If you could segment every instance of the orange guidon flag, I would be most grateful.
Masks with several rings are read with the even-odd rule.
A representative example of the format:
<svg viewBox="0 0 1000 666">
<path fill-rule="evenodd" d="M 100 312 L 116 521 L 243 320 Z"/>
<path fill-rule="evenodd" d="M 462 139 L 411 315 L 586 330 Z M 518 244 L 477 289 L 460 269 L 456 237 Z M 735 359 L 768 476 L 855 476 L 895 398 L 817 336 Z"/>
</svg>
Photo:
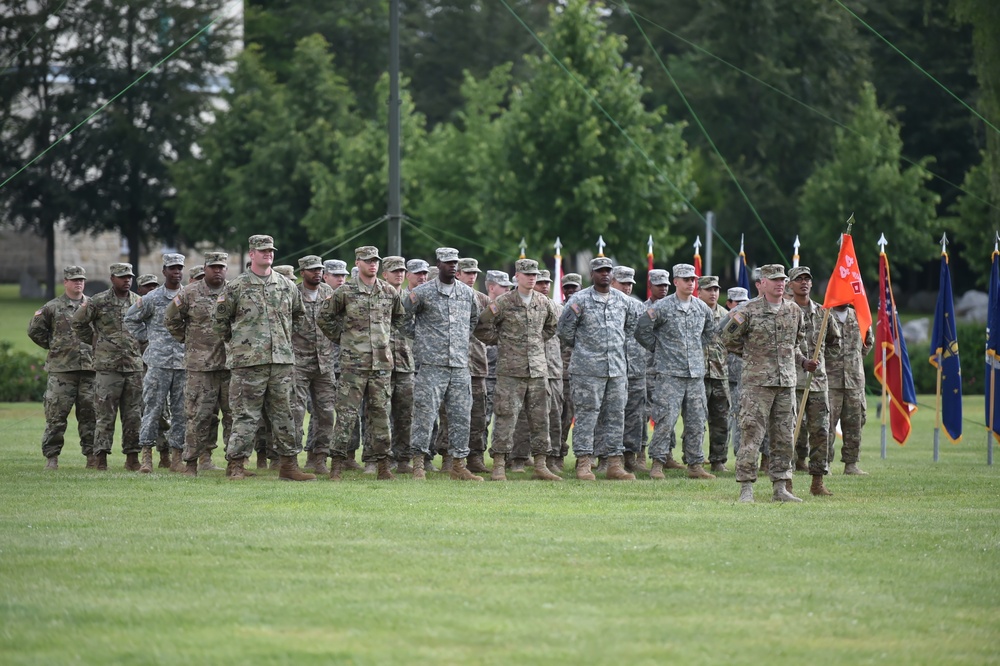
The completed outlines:
<svg viewBox="0 0 1000 666">
<path fill-rule="evenodd" d="M 864 338 L 872 323 L 872 317 L 856 256 L 852 237 L 848 234 L 842 235 L 840 252 L 826 291 L 823 307 L 828 308 L 846 304 L 853 304 L 856 311 L 859 324 L 859 334 Z"/>
</svg>

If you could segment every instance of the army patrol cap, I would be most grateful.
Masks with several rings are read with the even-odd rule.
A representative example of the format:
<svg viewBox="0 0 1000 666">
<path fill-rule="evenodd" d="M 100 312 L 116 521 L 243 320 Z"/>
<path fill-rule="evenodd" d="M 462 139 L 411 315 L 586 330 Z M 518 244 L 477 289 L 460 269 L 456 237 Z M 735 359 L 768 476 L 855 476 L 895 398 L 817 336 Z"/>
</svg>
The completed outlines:
<svg viewBox="0 0 1000 666">
<path fill-rule="evenodd" d="M 491 282 L 506 287 L 510 287 L 514 284 L 509 280 L 509 275 L 505 272 L 497 270 L 488 270 L 486 276 L 486 281 Z"/>
<path fill-rule="evenodd" d="M 612 275 L 613 280 L 621 284 L 629 283 L 634 284 L 636 282 L 634 278 L 635 270 L 626 266 L 618 266 L 613 268 Z"/>
<path fill-rule="evenodd" d="M 719 280 L 718 276 L 701 276 L 698 282 L 699 288 L 705 289 L 714 287 L 719 289 Z"/>
<path fill-rule="evenodd" d="M 545 269 L 540 270 L 537 278 L 535 283 L 550 283 L 552 282 L 549 271 Z"/>
<path fill-rule="evenodd" d="M 190 278 L 195 279 L 205 274 L 205 268 L 204 264 L 193 265 L 189 270 L 189 274 Z"/>
<path fill-rule="evenodd" d="M 518 259 L 515 264 L 516 272 L 527 275 L 539 275 L 538 263 L 536 260 L 528 259 Z"/>
<path fill-rule="evenodd" d="M 590 268 L 592 272 L 598 270 L 606 268 L 613 268 L 613 263 L 611 259 L 607 257 L 597 257 L 592 259 L 590 263 Z"/>
<path fill-rule="evenodd" d="M 326 272 L 333 275 L 346 275 L 349 273 L 346 266 L 346 262 L 339 260 L 326 260 L 323 265 Z"/>
<path fill-rule="evenodd" d="M 164 253 L 162 256 L 163 264 L 162 262 L 163 267 L 178 266 L 185 266 L 185 257 L 183 254 L 175 253 Z"/>
<path fill-rule="evenodd" d="M 458 262 L 458 270 L 462 272 L 471 273 L 482 273 L 478 266 L 478 260 L 474 258 L 460 258 Z"/>
<path fill-rule="evenodd" d="M 428 281 L 432 281 L 436 279 L 439 273 L 439 269 L 435 266 L 429 268 L 428 273 Z"/>
<path fill-rule="evenodd" d="M 798 266 L 791 269 L 788 273 L 788 279 L 792 281 L 799 277 L 803 275 L 807 275 L 812 279 L 812 274 L 809 267 L 802 266 Z"/>
<path fill-rule="evenodd" d="M 209 267 L 207 266 L 220 265 L 227 266 L 229 257 L 227 253 L 221 252 L 206 252 L 204 259 L 204 266 Z"/>
<path fill-rule="evenodd" d="M 728 300 L 735 302 L 743 302 L 749 300 L 748 291 L 744 288 L 738 287 L 728 288 L 727 295 Z"/>
<path fill-rule="evenodd" d="M 355 249 L 356 260 L 366 261 L 374 259 L 382 261 L 376 246 L 362 246 Z"/>
<path fill-rule="evenodd" d="M 356 265 L 355 267 L 352 267 L 350 275 L 352 280 L 353 279 L 357 278 L 357 277 L 359 273 L 359 269 Z"/>
<path fill-rule="evenodd" d="M 299 270 L 312 270 L 325 268 L 321 257 L 314 255 L 308 255 L 298 259 Z"/>
<path fill-rule="evenodd" d="M 664 269 L 654 269 L 648 272 L 648 281 L 650 285 L 659 286 L 670 284 L 670 272 Z"/>
<path fill-rule="evenodd" d="M 80 266 L 72 265 L 64 267 L 64 280 L 86 279 L 85 269 Z"/>
<path fill-rule="evenodd" d="M 429 272 L 429 265 L 425 260 L 419 259 L 411 259 L 406 264 L 407 271 L 414 274 L 419 273 L 425 273 Z"/>
<path fill-rule="evenodd" d="M 785 273 L 784 266 L 780 264 L 769 264 L 761 267 L 761 278 L 770 280 L 787 279 L 787 275 Z"/>
<path fill-rule="evenodd" d="M 405 270 L 405 261 L 404 257 L 398 256 L 387 256 L 382 261 L 382 267 L 384 272 L 393 272 L 401 270 Z"/>
<path fill-rule="evenodd" d="M 754 283 L 761 280 L 761 270 L 760 266 L 753 269 L 751 275 L 751 279 Z"/>
<path fill-rule="evenodd" d="M 126 277 L 124 276 L 134 277 L 133 269 L 131 263 L 114 263 L 110 265 L 110 275 L 114 277 Z"/>
<path fill-rule="evenodd" d="M 582 286 L 582 276 L 577 273 L 567 273 L 561 280 L 561 286 L 571 285 Z"/>
<path fill-rule="evenodd" d="M 459 258 L 459 254 L 458 249 L 446 247 L 436 248 L 436 258 L 438 262 L 447 263 L 454 262 L 458 262 Z"/>
<path fill-rule="evenodd" d="M 285 277 L 293 280 L 295 279 L 294 272 L 294 267 L 290 265 L 280 265 L 272 267 L 273 271 L 277 272 Z"/>
<path fill-rule="evenodd" d="M 266 235 L 251 235 L 248 240 L 248 245 L 249 249 L 258 251 L 265 250 L 276 250 L 274 243 L 273 237 Z"/>
<path fill-rule="evenodd" d="M 690 264 L 675 264 L 672 270 L 675 279 L 680 279 L 696 277 L 695 267 Z"/>
<path fill-rule="evenodd" d="M 137 281 L 138 286 L 143 286 L 151 284 L 159 285 L 158 279 L 155 275 L 151 274 L 144 274 L 140 275 Z"/>
</svg>

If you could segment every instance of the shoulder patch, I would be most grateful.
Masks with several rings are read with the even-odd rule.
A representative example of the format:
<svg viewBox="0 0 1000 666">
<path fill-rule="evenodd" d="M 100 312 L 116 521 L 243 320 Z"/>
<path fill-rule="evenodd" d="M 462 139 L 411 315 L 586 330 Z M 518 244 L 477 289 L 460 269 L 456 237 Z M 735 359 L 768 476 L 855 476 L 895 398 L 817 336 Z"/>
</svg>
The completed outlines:
<svg viewBox="0 0 1000 666">
<path fill-rule="evenodd" d="M 218 296 L 217 301 L 217 303 L 224 303 L 226 300 L 225 292 L 224 291 Z"/>
<path fill-rule="evenodd" d="M 136 307 L 141 307 L 142 305 L 142 297 L 138 297 L 138 298 L 135 303 Z"/>
<path fill-rule="evenodd" d="M 577 303 L 573 303 L 569 305 L 570 309 L 577 315 L 579 315 L 581 311 L 580 307 Z"/>
<path fill-rule="evenodd" d="M 43 313 L 43 309 L 39 309 L 35 311 L 34 316 L 38 316 L 42 314 Z"/>
<path fill-rule="evenodd" d="M 489 306 L 489 308 L 493 313 L 494 315 L 498 314 L 499 309 L 495 303 L 491 302 Z"/>
<path fill-rule="evenodd" d="M 409 294 L 410 301 L 413 303 L 417 303 L 418 299 L 418 298 L 417 294 L 413 291 L 412 290 Z"/>
<path fill-rule="evenodd" d="M 647 308 L 646 312 L 650 319 L 655 321 L 656 317 L 655 313 L 653 308 Z"/>
<path fill-rule="evenodd" d="M 744 323 L 744 318 L 743 313 L 737 312 L 734 311 L 731 316 L 733 320 L 740 324 Z"/>
<path fill-rule="evenodd" d="M 181 302 L 180 295 L 178 295 L 174 297 L 173 301 L 175 305 L 179 307 L 181 306 Z"/>
</svg>

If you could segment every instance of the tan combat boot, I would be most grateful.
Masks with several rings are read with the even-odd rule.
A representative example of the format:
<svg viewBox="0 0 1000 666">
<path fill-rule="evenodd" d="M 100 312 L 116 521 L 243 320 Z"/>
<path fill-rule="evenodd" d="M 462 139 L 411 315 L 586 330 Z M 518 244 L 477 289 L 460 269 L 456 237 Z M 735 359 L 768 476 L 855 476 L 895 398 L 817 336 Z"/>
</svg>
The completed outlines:
<svg viewBox="0 0 1000 666">
<path fill-rule="evenodd" d="M 650 479 L 657 480 L 663 480 L 666 478 L 664 472 L 664 463 L 654 459 L 652 463 L 652 468 L 649 473 Z"/>
<path fill-rule="evenodd" d="M 315 475 L 301 471 L 298 465 L 297 456 L 293 455 L 289 456 L 280 456 L 279 480 L 288 481 L 311 481 L 316 479 Z"/>
<path fill-rule="evenodd" d="M 773 481 L 773 495 L 772 500 L 776 502 L 802 502 L 802 500 L 792 494 L 785 481 L 784 480 Z"/>
<path fill-rule="evenodd" d="M 343 462 L 343 470 L 359 471 L 363 471 L 366 469 L 357 462 L 353 456 L 346 458 Z"/>
<path fill-rule="evenodd" d="M 95 454 L 91 453 L 86 456 L 87 460 L 85 468 L 88 469 L 96 469 L 97 463 L 97 458 Z"/>
<path fill-rule="evenodd" d="M 170 458 L 170 472 L 180 473 L 185 471 L 186 466 L 182 458 L 182 451 L 178 449 L 171 449 L 169 454 Z"/>
<path fill-rule="evenodd" d="M 263 469 L 267 469 L 267 462 L 266 452 L 262 451 L 257 451 L 256 456 L 256 468 L 259 470 Z"/>
<path fill-rule="evenodd" d="M 597 460 L 597 465 L 593 469 L 594 475 L 605 473 L 607 472 L 609 463 L 607 456 L 599 456 Z"/>
<path fill-rule="evenodd" d="M 545 454 L 536 454 L 534 457 L 534 478 L 536 479 L 548 481 L 562 481 L 561 477 L 551 472 L 548 468 Z"/>
<path fill-rule="evenodd" d="M 95 454 L 96 456 L 96 469 L 100 471 L 107 471 L 107 460 L 108 452 L 102 451 Z"/>
<path fill-rule="evenodd" d="M 198 464 L 198 471 L 218 471 L 222 468 L 217 467 L 212 460 L 212 455 L 210 451 L 206 451 L 199 457 Z"/>
<path fill-rule="evenodd" d="M 413 472 L 413 468 L 409 460 L 405 459 L 397 461 L 396 468 L 396 473 L 401 474 L 410 474 Z"/>
<path fill-rule="evenodd" d="M 159 461 L 157 466 L 158 468 L 169 469 L 171 465 L 170 462 L 170 453 L 168 448 L 163 450 L 159 451 Z"/>
<path fill-rule="evenodd" d="M 676 470 L 682 470 L 686 469 L 684 465 L 678 462 L 673 458 L 672 453 L 668 453 L 664 467 L 665 469 Z"/>
<path fill-rule="evenodd" d="M 704 479 L 708 480 L 717 478 L 716 476 L 704 470 L 703 465 L 701 464 L 690 464 L 687 469 L 687 477 L 693 479 Z"/>
<path fill-rule="evenodd" d="M 233 458 L 227 462 L 226 476 L 229 480 L 238 481 L 243 481 L 246 477 L 244 471 L 245 458 Z"/>
<path fill-rule="evenodd" d="M 327 457 L 325 453 L 314 453 L 314 466 L 312 471 L 317 475 L 329 475 L 329 470 L 326 464 L 326 459 Z"/>
<path fill-rule="evenodd" d="M 58 456 L 53 456 L 48 458 L 44 470 L 58 470 Z"/>
<path fill-rule="evenodd" d="M 449 473 L 452 471 L 453 459 L 450 454 L 444 453 L 442 456 L 442 462 L 441 467 L 439 471 L 442 473 Z"/>
<path fill-rule="evenodd" d="M 637 462 L 643 470 L 647 468 L 647 447 L 642 445 L 640 452 L 637 457 Z"/>
<path fill-rule="evenodd" d="M 522 458 L 514 458 L 510 460 L 510 471 L 513 473 L 521 473 L 526 471 L 526 466 L 527 460 Z"/>
<path fill-rule="evenodd" d="M 424 467 L 424 458 L 422 454 L 419 454 L 411 459 L 412 473 L 412 479 L 421 481 L 426 479 L 426 473 Z"/>
<path fill-rule="evenodd" d="M 607 457 L 607 466 L 606 479 L 611 480 L 635 480 L 635 475 L 625 471 L 623 464 L 623 456 L 617 455 Z"/>
<path fill-rule="evenodd" d="M 126 453 L 126 460 L 123 468 L 127 471 L 139 471 L 140 467 L 139 458 L 138 452 Z"/>
<path fill-rule="evenodd" d="M 725 473 L 729 471 L 724 463 L 720 462 L 711 463 L 711 472 L 716 473 Z"/>
<path fill-rule="evenodd" d="M 554 474 L 558 475 L 562 472 L 562 468 L 558 463 L 558 456 L 547 456 L 546 461 L 548 469 Z"/>
<path fill-rule="evenodd" d="M 824 475 L 820 474 L 812 475 L 812 482 L 810 490 L 810 493 L 815 496 L 831 496 L 834 494 L 826 488 L 824 484 Z"/>
<path fill-rule="evenodd" d="M 593 474 L 592 467 L 592 458 L 588 455 L 584 455 L 576 458 L 576 476 L 578 480 L 591 481 L 596 480 L 596 476 Z"/>
<path fill-rule="evenodd" d="M 152 472 L 153 461 L 152 460 L 152 447 L 148 446 L 142 447 L 141 456 L 140 473 L 148 474 Z"/>
<path fill-rule="evenodd" d="M 377 480 L 383 481 L 394 480 L 396 478 L 389 469 L 390 465 L 389 457 L 378 459 L 376 464 L 377 472 Z"/>
<path fill-rule="evenodd" d="M 857 466 L 857 463 L 845 463 L 844 474 L 847 475 L 852 475 L 865 476 L 869 474 L 861 469 Z"/>
<path fill-rule="evenodd" d="M 638 472 L 637 456 L 634 452 L 630 452 L 626 451 L 624 454 L 624 468 L 627 472 L 634 473 Z"/>
<path fill-rule="evenodd" d="M 278 458 L 268 460 L 268 465 L 269 469 L 280 469 L 281 464 L 280 457 Z"/>
<path fill-rule="evenodd" d="M 801 459 L 797 459 L 795 463 L 794 470 L 796 472 L 808 472 L 809 468 L 805 461 Z"/>
<path fill-rule="evenodd" d="M 374 475 L 378 473 L 376 461 L 368 461 L 364 463 L 363 474 L 368 475 Z"/>
<path fill-rule="evenodd" d="M 307 451 L 307 458 L 305 463 L 302 467 L 303 470 L 311 472 L 315 470 L 315 465 L 316 455 L 315 451 Z"/>
<path fill-rule="evenodd" d="M 465 481 L 484 481 L 483 477 L 473 475 L 466 467 L 466 460 L 463 458 L 453 458 L 452 467 L 450 474 L 451 479 Z"/>
<path fill-rule="evenodd" d="M 188 461 L 185 465 L 185 471 L 182 473 L 186 476 L 193 477 L 197 477 L 198 472 L 199 468 L 199 463 L 196 461 Z"/>
<path fill-rule="evenodd" d="M 480 452 L 470 453 L 470 454 L 467 460 L 467 469 L 471 472 L 479 474 L 483 473 L 487 473 L 491 471 L 485 464 L 483 453 Z"/>
<path fill-rule="evenodd" d="M 506 454 L 498 453 L 493 453 L 493 467 L 490 479 L 493 481 L 507 481 L 506 472 Z"/>
<path fill-rule="evenodd" d="M 336 482 L 342 480 L 342 473 L 344 466 L 345 459 L 336 455 L 334 455 L 331 459 L 329 475 L 329 479 Z"/>
<path fill-rule="evenodd" d="M 554 457 L 554 463 L 556 468 L 554 471 L 557 473 L 564 471 L 565 458 L 560 455 Z"/>
<path fill-rule="evenodd" d="M 753 490 L 753 482 L 746 481 L 741 483 L 741 488 L 738 501 L 742 503 L 754 503 Z"/>
</svg>

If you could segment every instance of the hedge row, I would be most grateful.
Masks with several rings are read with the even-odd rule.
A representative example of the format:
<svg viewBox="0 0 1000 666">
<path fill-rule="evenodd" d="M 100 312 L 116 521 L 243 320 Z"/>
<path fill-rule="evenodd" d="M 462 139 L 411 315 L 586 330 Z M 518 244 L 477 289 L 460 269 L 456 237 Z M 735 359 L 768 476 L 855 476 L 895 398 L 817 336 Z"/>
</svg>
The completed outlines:
<svg viewBox="0 0 1000 666">
<path fill-rule="evenodd" d="M 44 360 L 23 351 L 13 351 L 11 342 L 0 341 L 0 402 L 42 402 L 45 393 L 47 381 L 47 373 L 43 370 Z"/>
</svg>

